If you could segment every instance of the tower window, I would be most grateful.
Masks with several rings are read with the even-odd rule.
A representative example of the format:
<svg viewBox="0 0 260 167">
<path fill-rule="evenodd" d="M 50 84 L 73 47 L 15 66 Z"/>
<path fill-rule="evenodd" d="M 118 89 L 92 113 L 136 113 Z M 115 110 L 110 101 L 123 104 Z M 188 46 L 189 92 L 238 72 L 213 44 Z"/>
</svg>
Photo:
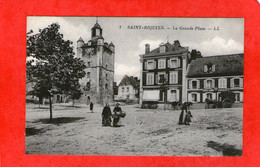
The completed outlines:
<svg viewBox="0 0 260 167">
<path fill-rule="evenodd" d="M 96 36 L 100 36 L 100 29 L 96 29 Z"/>
<path fill-rule="evenodd" d="M 87 78 L 90 78 L 90 72 L 87 72 Z"/>
<path fill-rule="evenodd" d="M 108 88 L 108 84 L 106 82 L 105 87 L 106 88 Z"/>
</svg>

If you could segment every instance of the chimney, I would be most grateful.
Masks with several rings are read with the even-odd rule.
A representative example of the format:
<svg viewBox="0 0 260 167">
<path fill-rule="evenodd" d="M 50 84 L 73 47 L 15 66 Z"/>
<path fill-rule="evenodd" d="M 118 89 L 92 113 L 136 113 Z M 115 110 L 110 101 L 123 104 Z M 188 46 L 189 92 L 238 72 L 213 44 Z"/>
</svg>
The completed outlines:
<svg viewBox="0 0 260 167">
<path fill-rule="evenodd" d="M 145 54 L 149 53 L 150 51 L 150 44 L 146 44 L 145 47 Z"/>
<path fill-rule="evenodd" d="M 180 42 L 177 40 L 175 40 L 174 43 L 175 50 L 177 50 L 180 46 Z"/>
</svg>

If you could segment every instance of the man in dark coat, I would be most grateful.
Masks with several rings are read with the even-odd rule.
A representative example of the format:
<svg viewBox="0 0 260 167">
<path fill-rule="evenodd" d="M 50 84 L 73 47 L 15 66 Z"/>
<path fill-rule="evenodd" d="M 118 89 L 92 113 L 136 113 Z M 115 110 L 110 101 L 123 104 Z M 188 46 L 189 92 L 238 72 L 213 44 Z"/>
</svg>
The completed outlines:
<svg viewBox="0 0 260 167">
<path fill-rule="evenodd" d="M 111 126 L 111 117 L 112 115 L 111 110 L 108 103 L 107 103 L 105 107 L 103 108 L 102 115 L 102 125 L 105 126 Z"/>
</svg>

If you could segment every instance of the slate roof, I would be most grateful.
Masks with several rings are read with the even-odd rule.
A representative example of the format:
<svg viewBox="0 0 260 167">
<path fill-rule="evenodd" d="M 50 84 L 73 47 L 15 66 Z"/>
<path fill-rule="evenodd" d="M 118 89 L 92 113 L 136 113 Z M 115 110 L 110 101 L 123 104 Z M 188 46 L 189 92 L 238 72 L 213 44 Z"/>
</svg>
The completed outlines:
<svg viewBox="0 0 260 167">
<path fill-rule="evenodd" d="M 118 86 L 129 85 L 131 85 L 136 89 L 140 88 L 139 87 L 139 81 L 132 76 L 128 77 L 130 76 L 125 75 Z"/>
<path fill-rule="evenodd" d="M 101 29 L 101 27 L 97 22 L 92 28 L 92 29 L 97 28 Z"/>
<path fill-rule="evenodd" d="M 148 53 L 147 53 L 143 56 L 148 56 L 161 55 L 172 54 L 176 54 L 188 52 L 188 47 L 184 47 L 180 46 L 179 47 L 175 47 L 174 44 L 170 44 L 168 41 L 165 45 L 166 45 L 166 52 L 164 53 L 159 53 L 159 47 L 153 50 Z"/>
<path fill-rule="evenodd" d="M 243 75 L 244 63 L 244 54 L 232 54 L 230 55 L 223 55 L 213 56 L 198 58 L 196 60 L 192 60 L 187 73 L 187 77 L 191 78 L 194 77 L 201 77 L 220 76 L 224 76 L 239 75 Z M 204 65 L 206 65 L 209 64 L 215 65 L 215 71 L 213 72 L 204 72 Z"/>
</svg>

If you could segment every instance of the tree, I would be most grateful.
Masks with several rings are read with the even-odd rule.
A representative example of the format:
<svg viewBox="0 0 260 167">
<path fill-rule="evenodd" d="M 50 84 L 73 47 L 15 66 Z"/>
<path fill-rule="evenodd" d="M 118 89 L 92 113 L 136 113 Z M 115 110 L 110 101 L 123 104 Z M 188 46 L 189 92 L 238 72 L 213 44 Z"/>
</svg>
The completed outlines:
<svg viewBox="0 0 260 167">
<path fill-rule="evenodd" d="M 51 98 L 54 94 L 58 93 L 65 94 L 69 94 L 77 89 L 80 90 L 79 83 L 79 79 L 84 77 L 85 75 L 84 69 L 86 68 L 84 61 L 74 57 L 72 42 L 68 40 L 63 40 L 63 35 L 59 31 L 60 27 L 58 23 L 54 23 L 39 31 L 39 33 L 35 34 L 31 31 L 27 33 L 27 58 L 32 58 L 26 64 L 27 80 L 35 83 L 33 89 L 32 93 L 36 96 L 40 98 L 49 98 L 50 108 L 50 121 L 52 118 L 52 102 Z"/>
<path fill-rule="evenodd" d="M 189 64 L 192 60 L 198 59 L 196 58 L 201 58 L 202 57 L 201 52 L 196 50 L 197 49 L 193 49 L 190 54 L 191 56 L 189 60 Z"/>
</svg>

